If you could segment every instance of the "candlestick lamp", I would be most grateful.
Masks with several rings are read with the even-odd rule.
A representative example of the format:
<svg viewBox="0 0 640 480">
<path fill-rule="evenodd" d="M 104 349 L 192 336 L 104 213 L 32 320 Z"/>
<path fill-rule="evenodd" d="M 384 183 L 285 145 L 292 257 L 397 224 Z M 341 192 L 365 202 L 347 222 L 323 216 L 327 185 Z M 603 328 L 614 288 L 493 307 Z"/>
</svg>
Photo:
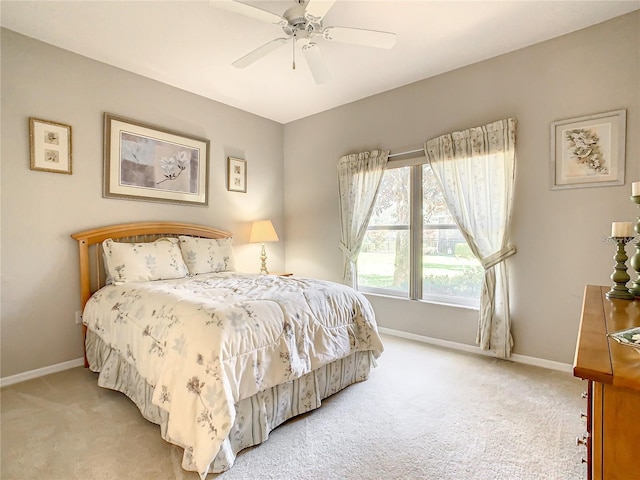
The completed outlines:
<svg viewBox="0 0 640 480">
<path fill-rule="evenodd" d="M 261 256 L 261 267 L 260 274 L 269 274 L 267 269 L 266 262 L 267 257 L 265 247 L 265 242 L 274 242 L 279 240 L 279 239 L 271 221 L 272 220 L 261 220 L 253 222 L 249 240 L 250 243 L 262 243 Z"/>
</svg>

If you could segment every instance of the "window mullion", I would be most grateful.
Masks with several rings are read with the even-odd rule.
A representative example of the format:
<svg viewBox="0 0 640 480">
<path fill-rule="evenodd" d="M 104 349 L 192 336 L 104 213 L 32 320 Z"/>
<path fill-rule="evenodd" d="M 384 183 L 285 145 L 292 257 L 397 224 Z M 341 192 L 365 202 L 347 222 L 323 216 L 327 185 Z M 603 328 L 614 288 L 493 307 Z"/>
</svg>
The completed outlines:
<svg viewBox="0 0 640 480">
<path fill-rule="evenodd" d="M 422 262 L 423 224 L 423 216 L 422 165 L 415 165 L 410 167 L 410 213 L 411 217 L 410 222 L 410 271 L 409 294 L 410 299 L 422 299 Z"/>
<path fill-rule="evenodd" d="M 437 190 L 429 165 L 406 165 L 388 169 L 383 176 L 381 188 L 385 193 L 376 200 L 380 209 L 367 229 L 365 240 L 367 246 L 358 260 L 357 282 L 359 290 L 369 293 L 387 295 L 414 300 L 472 307 L 477 308 L 480 293 L 483 271 L 478 262 L 474 260 L 468 247 L 458 228 L 453 222 L 441 195 Z M 429 241 L 429 248 L 425 249 L 424 241 Z M 464 244 L 465 248 L 456 248 L 459 244 Z M 409 219 L 406 211 L 407 205 L 409 209 Z"/>
</svg>

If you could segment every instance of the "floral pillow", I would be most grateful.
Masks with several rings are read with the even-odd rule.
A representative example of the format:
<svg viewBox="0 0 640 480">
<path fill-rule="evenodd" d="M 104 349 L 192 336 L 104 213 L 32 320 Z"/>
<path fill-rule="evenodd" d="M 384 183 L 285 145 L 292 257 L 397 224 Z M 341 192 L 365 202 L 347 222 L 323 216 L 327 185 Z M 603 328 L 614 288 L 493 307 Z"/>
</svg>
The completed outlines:
<svg viewBox="0 0 640 480">
<path fill-rule="evenodd" d="M 182 255 L 187 266 L 190 274 L 194 275 L 198 274 L 227 271 L 234 271 L 235 267 L 232 243 L 232 238 L 214 239 L 199 238 L 184 236 L 179 236 L 179 242 Z"/>
<path fill-rule="evenodd" d="M 107 276 L 115 283 L 123 283 L 182 278 L 188 275 L 188 271 L 181 254 L 177 238 L 163 238 L 149 243 L 125 243 L 115 242 L 111 239 L 107 239 L 102 243 L 104 254 Z"/>
</svg>

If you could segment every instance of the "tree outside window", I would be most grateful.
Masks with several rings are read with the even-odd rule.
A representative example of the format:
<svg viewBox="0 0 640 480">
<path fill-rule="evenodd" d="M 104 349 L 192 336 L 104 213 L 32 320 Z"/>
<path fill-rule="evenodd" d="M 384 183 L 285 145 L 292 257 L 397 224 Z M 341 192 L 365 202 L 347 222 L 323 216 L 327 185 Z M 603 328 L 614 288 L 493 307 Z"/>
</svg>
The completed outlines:
<svg viewBox="0 0 640 480">
<path fill-rule="evenodd" d="M 430 167 L 425 164 L 393 168 L 390 163 L 384 174 L 374 209 L 357 263 L 358 277 L 358 288 L 362 291 L 455 304 L 478 306 L 483 275 L 483 269 L 471 251 L 455 223 L 440 192 Z M 417 246 L 412 245 L 412 240 L 420 239 Z"/>
</svg>

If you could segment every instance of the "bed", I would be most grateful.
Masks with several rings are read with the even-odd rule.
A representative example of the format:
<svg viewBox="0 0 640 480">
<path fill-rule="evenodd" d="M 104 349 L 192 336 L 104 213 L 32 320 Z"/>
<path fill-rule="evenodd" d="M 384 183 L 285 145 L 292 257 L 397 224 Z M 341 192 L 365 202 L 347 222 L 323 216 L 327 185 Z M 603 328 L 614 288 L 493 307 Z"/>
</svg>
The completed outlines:
<svg viewBox="0 0 640 480">
<path fill-rule="evenodd" d="M 343 285 L 315 279 L 235 272 L 231 233 L 204 226 L 171 222 L 143 222 L 108 226 L 72 234 L 78 242 L 80 259 L 80 286 L 86 366 L 98 374 L 98 385 L 125 393 L 138 407 L 145 419 L 160 425 L 161 438 L 184 449 L 182 467 L 205 478 L 208 473 L 220 473 L 231 468 L 239 451 L 264 442 L 274 428 L 293 417 L 320 407 L 322 400 L 356 382 L 365 381 L 383 349 L 370 303 L 358 292 Z"/>
</svg>

